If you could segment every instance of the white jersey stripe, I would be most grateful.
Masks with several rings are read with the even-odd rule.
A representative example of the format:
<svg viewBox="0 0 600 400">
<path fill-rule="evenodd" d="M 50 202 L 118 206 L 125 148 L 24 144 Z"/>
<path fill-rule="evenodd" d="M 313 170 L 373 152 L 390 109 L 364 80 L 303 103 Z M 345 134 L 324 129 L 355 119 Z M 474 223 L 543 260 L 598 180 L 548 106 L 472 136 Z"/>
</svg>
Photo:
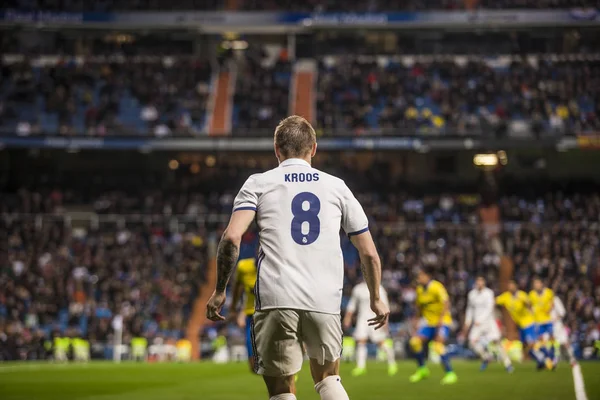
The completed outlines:
<svg viewBox="0 0 600 400">
<path fill-rule="evenodd" d="M 358 231 L 348 233 L 347 236 L 349 237 L 364 233 L 368 231 L 369 231 L 369 227 L 367 227 Z"/>
<path fill-rule="evenodd" d="M 256 211 L 256 207 L 247 206 L 243 206 L 241 207 L 240 207 L 233 209 L 233 212 L 244 210 L 249 210 Z"/>
<path fill-rule="evenodd" d="M 260 295 L 260 288 L 259 284 L 260 280 L 260 272 L 261 264 L 265 257 L 265 255 L 262 249 L 263 248 L 259 248 L 259 252 L 257 264 L 257 279 L 255 285 L 255 310 L 260 310 L 261 308 Z"/>
</svg>

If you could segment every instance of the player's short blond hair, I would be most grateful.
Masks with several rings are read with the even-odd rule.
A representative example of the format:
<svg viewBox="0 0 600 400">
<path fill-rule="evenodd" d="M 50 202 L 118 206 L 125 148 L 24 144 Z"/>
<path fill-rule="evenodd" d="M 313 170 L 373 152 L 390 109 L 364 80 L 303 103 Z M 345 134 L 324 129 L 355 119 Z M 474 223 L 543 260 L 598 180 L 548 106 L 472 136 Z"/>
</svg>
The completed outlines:
<svg viewBox="0 0 600 400">
<path fill-rule="evenodd" d="M 295 158 L 304 157 L 312 151 L 313 146 L 316 142 L 316 132 L 310 123 L 304 118 L 300 116 L 294 115 L 283 119 L 275 129 L 274 140 L 275 146 L 278 148 L 281 155 L 286 158 Z"/>
</svg>

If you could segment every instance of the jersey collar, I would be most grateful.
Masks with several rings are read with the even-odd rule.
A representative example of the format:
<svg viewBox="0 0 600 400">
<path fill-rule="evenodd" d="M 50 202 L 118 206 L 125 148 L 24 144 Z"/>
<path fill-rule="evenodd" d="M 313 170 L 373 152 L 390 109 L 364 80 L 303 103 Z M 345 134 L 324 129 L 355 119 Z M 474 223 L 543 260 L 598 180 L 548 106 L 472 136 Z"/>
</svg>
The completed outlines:
<svg viewBox="0 0 600 400">
<path fill-rule="evenodd" d="M 309 163 L 304 160 L 296 158 L 291 158 L 285 160 L 278 165 L 281 167 L 285 167 L 293 165 L 298 165 L 302 166 L 311 167 Z"/>
</svg>

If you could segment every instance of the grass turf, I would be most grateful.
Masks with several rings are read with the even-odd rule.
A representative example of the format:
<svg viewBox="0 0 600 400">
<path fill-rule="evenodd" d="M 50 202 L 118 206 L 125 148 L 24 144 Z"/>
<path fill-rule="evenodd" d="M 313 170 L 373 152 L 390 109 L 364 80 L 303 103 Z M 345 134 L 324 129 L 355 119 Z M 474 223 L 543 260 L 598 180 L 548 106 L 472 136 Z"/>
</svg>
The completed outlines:
<svg viewBox="0 0 600 400">
<path fill-rule="evenodd" d="M 268 398 L 262 380 L 250 374 L 245 364 L 216 365 L 206 362 L 189 364 L 143 364 L 125 363 L 118 365 L 107 363 L 94 363 L 86 365 L 59 365 L 35 363 L 9 364 L 0 364 L 0 400 L 215 400 L 264 400 Z M 559 369 L 553 372 L 535 372 L 532 364 L 519 365 L 514 375 L 507 375 L 499 364 L 491 365 L 486 372 L 480 373 L 476 362 L 454 361 L 455 368 L 460 380 L 455 386 L 442 386 L 438 383 L 442 376 L 441 367 L 431 365 L 432 374 L 429 379 L 417 384 L 408 384 L 408 377 L 414 370 L 414 363 L 402 362 L 396 377 L 387 377 L 385 364 L 369 364 L 368 374 L 357 378 L 348 375 L 353 365 L 347 364 L 342 365 L 343 382 L 352 400 L 396 399 L 409 400 L 444 399 L 524 400 L 560 400 L 575 399 L 571 369 L 566 363 L 562 363 Z M 589 400 L 600 399 L 600 363 L 591 362 L 581 364 Z M 317 399 L 306 364 L 300 375 L 297 395 L 299 399 Z"/>
</svg>

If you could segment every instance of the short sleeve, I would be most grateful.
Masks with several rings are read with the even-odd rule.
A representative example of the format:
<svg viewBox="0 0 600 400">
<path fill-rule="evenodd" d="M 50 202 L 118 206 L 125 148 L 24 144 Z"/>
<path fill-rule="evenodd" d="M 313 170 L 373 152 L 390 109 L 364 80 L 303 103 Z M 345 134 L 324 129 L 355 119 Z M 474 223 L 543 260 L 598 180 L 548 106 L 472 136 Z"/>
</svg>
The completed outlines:
<svg viewBox="0 0 600 400">
<path fill-rule="evenodd" d="M 343 183 L 342 204 L 342 227 L 349 237 L 363 233 L 368 231 L 368 219 L 361 205 L 347 186 Z"/>
<path fill-rule="evenodd" d="M 258 186 L 256 180 L 257 175 L 251 175 L 246 181 L 238 193 L 234 200 L 233 205 L 233 212 L 243 210 L 251 210 L 256 211 L 258 202 Z"/>
</svg>

